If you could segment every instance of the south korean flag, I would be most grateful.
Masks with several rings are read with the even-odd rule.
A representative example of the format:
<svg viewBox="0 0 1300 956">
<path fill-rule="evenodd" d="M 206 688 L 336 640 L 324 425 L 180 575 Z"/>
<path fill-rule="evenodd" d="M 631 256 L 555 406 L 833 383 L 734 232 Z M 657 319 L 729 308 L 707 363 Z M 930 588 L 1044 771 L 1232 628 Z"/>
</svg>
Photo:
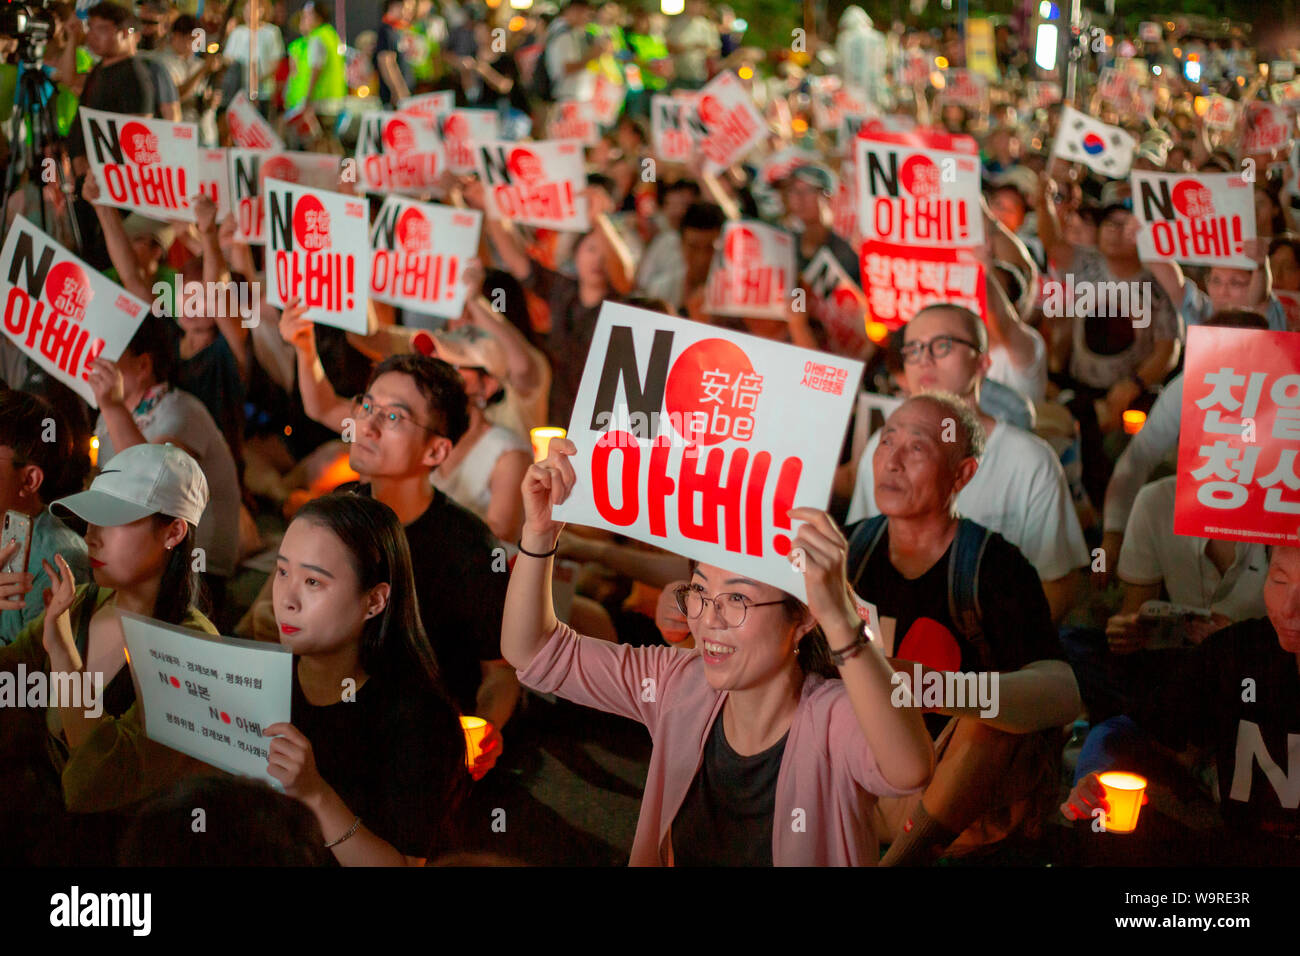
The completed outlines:
<svg viewBox="0 0 1300 956">
<path fill-rule="evenodd" d="M 1062 111 L 1059 128 L 1053 147 L 1053 156 L 1081 163 L 1103 176 L 1119 179 L 1128 176 L 1137 144 L 1133 137 L 1117 127 L 1108 125 L 1066 106 Z"/>
</svg>

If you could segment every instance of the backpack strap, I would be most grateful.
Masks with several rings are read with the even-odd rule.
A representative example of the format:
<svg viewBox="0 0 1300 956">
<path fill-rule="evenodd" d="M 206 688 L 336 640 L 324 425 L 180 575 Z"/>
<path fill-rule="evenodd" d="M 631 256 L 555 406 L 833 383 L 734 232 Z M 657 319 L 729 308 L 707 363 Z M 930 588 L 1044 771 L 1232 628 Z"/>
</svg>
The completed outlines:
<svg viewBox="0 0 1300 956">
<path fill-rule="evenodd" d="M 849 572 L 849 584 L 858 592 L 858 583 L 875 549 L 887 528 L 888 520 L 885 515 L 877 515 L 858 523 L 849 540 L 846 566 Z"/>
<path fill-rule="evenodd" d="M 982 614 L 978 598 L 978 585 L 983 556 L 991 533 L 989 529 L 966 518 L 961 518 L 958 525 L 952 557 L 949 562 L 948 589 L 950 616 L 963 635 L 978 651 L 983 669 L 991 670 L 992 654 L 983 633 Z"/>
</svg>

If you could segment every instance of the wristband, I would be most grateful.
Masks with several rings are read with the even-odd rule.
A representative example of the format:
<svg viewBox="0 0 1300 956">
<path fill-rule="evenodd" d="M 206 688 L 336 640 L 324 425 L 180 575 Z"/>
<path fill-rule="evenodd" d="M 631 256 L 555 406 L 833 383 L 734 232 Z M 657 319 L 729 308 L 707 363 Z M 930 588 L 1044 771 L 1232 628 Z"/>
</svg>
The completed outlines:
<svg viewBox="0 0 1300 956">
<path fill-rule="evenodd" d="M 349 830 L 336 840 L 325 844 L 325 848 L 332 848 L 344 842 L 353 836 L 357 831 L 361 824 L 361 818 L 357 816 Z"/>
<path fill-rule="evenodd" d="M 518 544 L 518 548 L 521 553 L 530 557 L 541 559 L 549 558 L 557 553 L 558 549 L 558 536 L 555 543 L 551 550 L 543 553 L 531 552 L 523 547 L 521 538 Z"/>
<path fill-rule="evenodd" d="M 847 647 L 840 650 L 830 649 L 830 656 L 838 668 L 846 662 L 856 656 L 872 642 L 869 627 L 866 622 L 863 622 L 854 642 Z"/>
</svg>

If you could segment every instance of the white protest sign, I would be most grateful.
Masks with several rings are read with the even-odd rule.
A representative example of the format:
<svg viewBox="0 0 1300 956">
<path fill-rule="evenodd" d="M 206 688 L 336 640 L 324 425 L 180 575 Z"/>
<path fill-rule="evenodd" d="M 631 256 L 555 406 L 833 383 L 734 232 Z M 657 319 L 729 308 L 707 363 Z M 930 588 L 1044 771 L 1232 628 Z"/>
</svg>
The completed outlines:
<svg viewBox="0 0 1300 956">
<path fill-rule="evenodd" d="M 1186 174 L 1133 171 L 1132 178 L 1134 212 L 1139 222 L 1138 245 L 1140 257 L 1147 260 L 1175 261 L 1191 265 L 1213 265 L 1252 269 L 1257 265 L 1245 252 L 1245 244 L 1255 238 L 1256 226 L 1253 188 L 1240 174 Z"/>
<path fill-rule="evenodd" d="M 602 126 L 611 126 L 615 123 L 622 108 L 626 92 L 625 86 L 612 82 L 603 72 L 586 72 L 580 75 L 575 98 L 591 104 L 596 122 Z"/>
<path fill-rule="evenodd" d="M 721 253 L 714 258 L 706 286 L 706 310 L 712 314 L 759 318 L 786 319 L 791 290 L 796 279 L 794 239 L 789 233 L 761 222 L 746 220 L 726 222 L 721 238 Z"/>
<path fill-rule="evenodd" d="M 267 726 L 291 721 L 293 655 L 287 649 L 273 644 L 210 635 L 122 611 L 121 618 L 131 670 L 147 738 L 229 773 L 256 778 L 282 791 L 282 783 L 267 773 L 270 739 L 262 733 Z"/>
<path fill-rule="evenodd" d="M 727 71 L 721 73 L 701 90 L 695 103 L 694 116 L 701 134 L 698 148 L 706 159 L 705 172 L 712 174 L 719 173 L 745 157 L 768 134 L 768 125 L 755 106 L 751 97 L 733 72 Z"/>
<path fill-rule="evenodd" d="M 1272 84 L 1269 91 L 1270 97 L 1275 104 L 1291 107 L 1300 106 L 1300 80 L 1292 79 L 1285 82 Z"/>
<path fill-rule="evenodd" d="M 1204 120 L 1207 128 L 1217 130 L 1228 130 L 1235 127 L 1240 117 L 1240 106 L 1238 102 L 1216 93 L 1209 95 Z"/>
<path fill-rule="evenodd" d="M 548 141 L 520 143 L 490 141 L 477 143 L 474 150 L 478 174 L 483 184 L 488 215 L 519 223 L 562 231 L 586 231 L 589 226 L 587 199 L 582 194 L 587 184 L 582 145 L 573 141 Z"/>
<path fill-rule="evenodd" d="M 216 207 L 217 222 L 222 223 L 231 212 L 231 201 L 228 157 L 224 148 L 201 148 L 199 152 L 199 179 L 198 188 L 200 192 L 212 199 Z"/>
<path fill-rule="evenodd" d="M 1060 84 L 1048 81 L 1029 81 L 1026 85 L 1026 98 L 1030 105 L 1036 109 L 1045 108 L 1061 101 L 1062 97 L 1062 90 Z"/>
<path fill-rule="evenodd" d="M 398 108 L 398 112 L 421 116 L 426 118 L 433 119 L 454 109 L 455 101 L 454 91 L 447 90 L 428 93 L 409 97 L 402 101 Z"/>
<path fill-rule="evenodd" d="M 1293 138 L 1293 123 L 1286 108 L 1280 105 L 1255 101 L 1250 104 L 1246 116 L 1247 121 L 1241 149 L 1243 155 L 1270 153 L 1287 148 Z"/>
<path fill-rule="evenodd" d="M 788 512 L 793 506 L 825 509 L 862 363 L 606 301 L 594 332 L 568 435 L 579 451 L 572 461 L 578 479 L 569 500 L 554 510 L 557 520 L 607 529 L 772 585 L 804 599 L 803 575 L 788 560 L 796 530 Z"/>
<path fill-rule="evenodd" d="M 418 202 L 391 196 L 386 199 L 371 230 L 371 258 L 370 297 L 412 311 L 447 318 L 457 318 L 462 314 L 468 290 L 463 278 L 466 261 L 477 253 L 483 214 L 478 211 Z"/>
<path fill-rule="evenodd" d="M 802 280 L 812 294 L 813 299 L 809 311 L 820 320 L 827 333 L 831 350 L 840 355 L 854 356 L 861 354 L 870 340 L 866 334 L 867 298 L 827 246 L 822 246 L 809 262 L 802 274 Z"/>
<path fill-rule="evenodd" d="M 1111 126 L 1084 114 L 1066 105 L 1062 110 L 1057 135 L 1053 145 L 1053 156 L 1080 163 L 1100 174 L 1114 178 L 1123 178 L 1130 170 L 1137 143 L 1131 135 L 1117 127 Z"/>
<path fill-rule="evenodd" d="M 438 117 L 438 133 L 442 140 L 446 155 L 448 170 L 458 175 L 475 173 L 474 146 L 481 141 L 494 140 L 499 136 L 499 115 L 495 110 L 483 109 L 456 109 Z"/>
<path fill-rule="evenodd" d="M 268 302 L 280 308 L 296 297 L 303 300 L 313 321 L 363 334 L 368 331 L 366 284 L 370 273 L 367 205 L 364 199 L 294 185 L 276 180 L 264 181 L 266 203 Z"/>
<path fill-rule="evenodd" d="M 689 117 L 693 110 L 693 101 L 677 96 L 656 94 L 651 97 L 651 138 L 653 151 L 660 160 L 666 162 L 685 162 L 694 154 L 694 141 L 690 131 Z"/>
<path fill-rule="evenodd" d="M 977 155 L 919 148 L 880 141 L 869 133 L 858 140 L 856 167 L 859 229 L 866 238 L 905 244 L 914 243 L 943 248 L 970 247 L 984 242 L 984 223 L 980 202 L 980 165 Z"/>
<path fill-rule="evenodd" d="M 231 148 L 228 154 L 232 209 L 236 217 L 235 241 L 250 244 L 265 244 L 265 214 L 261 188 L 264 180 L 274 179 L 320 189 L 333 189 L 339 185 L 339 159 L 333 155 L 303 152 L 272 152 Z"/>
<path fill-rule="evenodd" d="M 551 111 L 547 127 L 547 137 L 552 140 L 566 139 L 579 141 L 585 146 L 594 146 L 600 141 L 600 126 L 595 105 L 591 101 L 564 100 L 556 103 Z"/>
<path fill-rule="evenodd" d="M 271 150 L 281 150 L 285 148 L 284 142 L 250 102 L 245 92 L 241 91 L 232 100 L 226 114 L 227 122 L 231 141 L 236 147 L 248 149 Z"/>
<path fill-rule="evenodd" d="M 79 111 L 84 133 L 86 156 L 100 193 L 98 203 L 141 213 L 154 219 L 195 221 L 188 199 L 197 193 L 199 180 L 199 155 L 196 125 L 104 112 L 82 106 Z"/>
<path fill-rule="evenodd" d="M 943 71 L 943 83 L 941 97 L 944 103 L 961 106 L 969 110 L 981 111 L 987 107 L 989 102 L 988 79 L 983 74 L 967 69 L 951 69 Z"/>
<path fill-rule="evenodd" d="M 1280 82 L 1285 82 L 1290 81 L 1296 77 L 1296 65 L 1293 61 L 1287 60 L 1270 60 L 1269 75 L 1273 80 Z"/>
<path fill-rule="evenodd" d="M 63 247 L 22 216 L 15 217 L 0 251 L 0 292 L 4 297 L 4 333 L 22 352 L 93 407 L 98 407 L 88 381 L 91 364 L 96 357 L 117 361 L 150 308 Z"/>
<path fill-rule="evenodd" d="M 434 129 L 434 120 L 416 116 L 382 112 L 373 112 L 362 116 L 355 153 L 359 186 L 366 191 L 384 193 L 392 192 L 425 193 L 435 190 L 446 166 L 446 159 L 442 144 Z"/>
</svg>

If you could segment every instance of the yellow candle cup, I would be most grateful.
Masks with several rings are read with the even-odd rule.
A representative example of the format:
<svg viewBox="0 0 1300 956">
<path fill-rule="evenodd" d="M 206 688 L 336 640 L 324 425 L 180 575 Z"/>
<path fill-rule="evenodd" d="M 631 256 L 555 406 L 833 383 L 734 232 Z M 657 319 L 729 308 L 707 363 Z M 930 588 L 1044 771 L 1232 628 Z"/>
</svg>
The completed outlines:
<svg viewBox="0 0 1300 956">
<path fill-rule="evenodd" d="M 1107 832 L 1130 833 L 1135 830 L 1144 793 L 1147 786 L 1147 780 L 1139 775 L 1125 772 L 1107 772 L 1099 775 L 1099 781 L 1103 787 L 1110 810 L 1106 817 L 1106 828 Z"/>
<path fill-rule="evenodd" d="M 466 738 L 467 752 L 467 766 L 472 767 L 482 751 L 481 745 L 487 734 L 487 721 L 482 718 L 466 716 L 461 716 L 460 721 Z"/>
<path fill-rule="evenodd" d="M 530 434 L 535 462 L 540 462 L 547 458 L 550 441 L 555 438 L 565 438 L 567 429 L 555 426 L 542 426 L 531 429 Z"/>
</svg>

